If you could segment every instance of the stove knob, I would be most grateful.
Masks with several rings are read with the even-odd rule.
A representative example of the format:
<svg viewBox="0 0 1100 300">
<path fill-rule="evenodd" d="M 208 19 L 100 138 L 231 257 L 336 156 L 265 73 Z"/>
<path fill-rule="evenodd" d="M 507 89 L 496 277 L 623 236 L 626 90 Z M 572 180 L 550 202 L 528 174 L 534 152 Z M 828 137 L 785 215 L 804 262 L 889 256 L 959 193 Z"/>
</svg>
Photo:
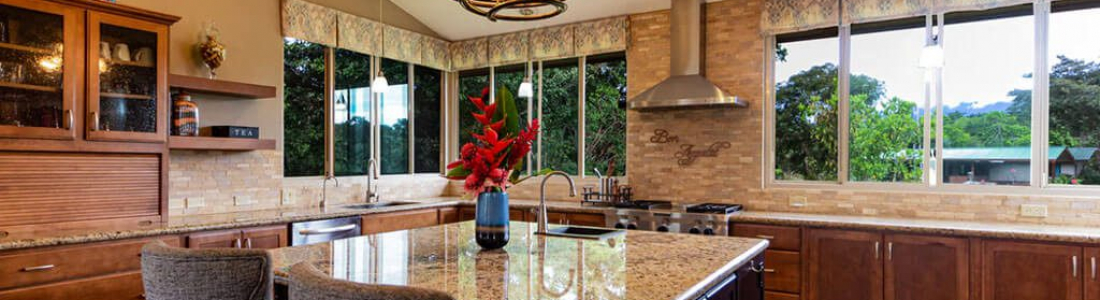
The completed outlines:
<svg viewBox="0 0 1100 300">
<path fill-rule="evenodd" d="M 690 235 L 691 234 L 700 234 L 701 231 L 700 230 L 698 227 L 694 227 L 689 230 Z"/>
<path fill-rule="evenodd" d="M 626 228 L 630 230 L 633 230 L 638 229 L 637 225 L 634 223 L 629 223 Z"/>
<path fill-rule="evenodd" d="M 715 232 L 713 228 L 707 228 L 703 230 L 703 234 L 706 235 L 715 235 Z"/>
<path fill-rule="evenodd" d="M 669 232 L 669 228 L 666 223 L 657 227 L 656 231 L 661 232 Z"/>
<path fill-rule="evenodd" d="M 616 223 L 614 227 L 617 229 L 622 229 L 626 227 L 623 223 L 619 222 L 621 223 Z"/>
</svg>

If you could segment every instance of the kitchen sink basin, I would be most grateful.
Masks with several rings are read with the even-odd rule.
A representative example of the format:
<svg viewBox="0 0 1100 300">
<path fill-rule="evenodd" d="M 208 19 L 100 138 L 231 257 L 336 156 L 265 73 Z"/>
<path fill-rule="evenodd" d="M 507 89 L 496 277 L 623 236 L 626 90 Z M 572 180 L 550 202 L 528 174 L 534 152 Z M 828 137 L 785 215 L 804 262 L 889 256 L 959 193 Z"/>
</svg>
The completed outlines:
<svg viewBox="0 0 1100 300">
<path fill-rule="evenodd" d="M 591 239 L 601 240 L 617 236 L 625 233 L 625 230 L 617 229 L 611 229 L 588 227 L 582 227 L 567 226 L 563 227 L 559 227 L 548 229 L 548 231 L 542 235 L 549 236 L 566 237 L 570 238 Z"/>
<path fill-rule="evenodd" d="M 386 202 L 366 203 L 352 204 L 344 206 L 345 208 L 354 209 L 371 209 L 396 206 L 404 205 L 419 204 L 419 202 L 399 201 L 388 201 Z"/>
</svg>

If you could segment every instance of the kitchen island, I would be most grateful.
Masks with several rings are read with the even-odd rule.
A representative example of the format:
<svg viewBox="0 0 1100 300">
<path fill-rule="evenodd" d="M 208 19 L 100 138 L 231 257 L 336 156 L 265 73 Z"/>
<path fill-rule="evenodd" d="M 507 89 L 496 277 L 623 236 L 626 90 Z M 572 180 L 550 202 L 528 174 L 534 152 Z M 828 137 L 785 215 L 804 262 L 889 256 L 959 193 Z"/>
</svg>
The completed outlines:
<svg viewBox="0 0 1100 300">
<path fill-rule="evenodd" d="M 272 250 L 277 282 L 286 283 L 286 270 L 295 263 L 308 262 L 338 279 L 364 283 L 422 287 L 446 292 L 458 299 L 700 299 L 709 294 L 722 293 L 712 299 L 729 299 L 740 284 L 749 289 L 759 287 L 760 275 L 747 270 L 754 268 L 762 271 L 762 254 L 769 242 L 759 239 L 703 236 L 642 231 L 632 231 L 602 240 L 536 236 L 534 223 L 512 222 L 510 226 L 511 241 L 503 250 L 483 251 L 475 243 L 473 221 L 364 236 L 318 244 L 276 249 Z"/>
</svg>

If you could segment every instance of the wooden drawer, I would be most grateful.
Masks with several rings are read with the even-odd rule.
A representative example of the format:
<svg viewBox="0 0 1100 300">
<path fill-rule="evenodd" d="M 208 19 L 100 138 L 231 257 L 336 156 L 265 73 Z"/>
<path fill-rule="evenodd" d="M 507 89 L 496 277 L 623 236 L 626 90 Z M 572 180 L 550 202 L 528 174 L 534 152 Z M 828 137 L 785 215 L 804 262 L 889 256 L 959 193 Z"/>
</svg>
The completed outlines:
<svg viewBox="0 0 1100 300">
<path fill-rule="evenodd" d="M 447 224 L 459 222 L 460 216 L 459 209 L 454 207 L 447 207 L 439 209 L 439 224 Z"/>
<path fill-rule="evenodd" d="M 607 226 L 605 216 L 602 214 L 574 213 L 568 215 L 569 220 L 569 224 L 574 225 L 584 226 L 599 227 L 603 227 Z"/>
<path fill-rule="evenodd" d="M 0 300 L 71 300 L 75 299 L 88 300 L 132 300 L 144 299 L 141 272 L 124 273 L 45 285 L 0 292 Z"/>
<path fill-rule="evenodd" d="M 461 207 L 459 210 L 459 221 L 470 221 L 475 219 L 476 217 L 476 208 L 474 207 Z"/>
<path fill-rule="evenodd" d="M 362 220 L 362 230 L 363 234 L 370 234 L 417 228 L 434 226 L 438 224 L 438 213 L 437 209 L 424 209 L 420 210 L 416 210 L 365 215 Z"/>
<path fill-rule="evenodd" d="M 765 251 L 765 290 L 791 293 L 799 293 L 801 285 L 801 267 L 800 254 L 796 252 L 770 250 Z"/>
<path fill-rule="evenodd" d="M 801 245 L 801 238 L 800 229 L 796 227 L 788 227 L 750 224 L 734 224 L 732 236 L 757 238 L 766 239 L 770 241 L 769 249 L 777 250 L 800 251 Z"/>
<path fill-rule="evenodd" d="M 0 255 L 0 290 L 36 285 L 122 272 L 140 270 L 140 252 L 143 245 L 155 239 L 143 239 L 87 245 L 64 246 L 55 248 L 34 249 L 23 251 L 9 255 Z M 163 238 L 167 244 L 179 246 L 179 238 Z"/>
<path fill-rule="evenodd" d="M 799 300 L 800 296 L 796 294 L 792 294 L 784 293 L 779 292 L 765 291 L 764 296 L 764 300 Z"/>
</svg>

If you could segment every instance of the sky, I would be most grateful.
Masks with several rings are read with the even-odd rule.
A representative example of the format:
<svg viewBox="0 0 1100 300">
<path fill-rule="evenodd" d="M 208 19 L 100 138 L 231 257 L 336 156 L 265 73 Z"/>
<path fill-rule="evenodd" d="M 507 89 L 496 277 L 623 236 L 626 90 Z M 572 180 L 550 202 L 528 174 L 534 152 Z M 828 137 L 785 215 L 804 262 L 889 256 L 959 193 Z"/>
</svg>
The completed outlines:
<svg viewBox="0 0 1100 300">
<path fill-rule="evenodd" d="M 948 25 L 942 39 L 944 46 L 944 106 L 955 106 L 965 102 L 975 102 L 977 107 L 1013 100 L 1006 94 L 1013 89 L 1033 89 L 1032 80 L 1023 77 L 1034 70 L 1034 16 L 1012 18 Z M 867 75 L 885 82 L 887 97 L 896 97 L 923 104 L 924 95 L 924 71 L 917 66 L 924 41 L 924 28 L 902 30 L 852 36 L 852 73 Z M 1065 55 L 1071 58 L 1100 62 L 1100 40 L 1093 31 L 1100 26 L 1100 9 L 1055 13 L 1050 17 L 1049 60 L 1051 65 L 1057 62 L 1056 55 Z M 787 62 L 776 63 L 776 81 L 781 82 L 792 75 L 813 66 L 828 62 L 837 63 L 839 54 L 837 39 L 826 39 L 783 44 L 789 51 Z M 1087 33 L 1093 38 L 1085 38 Z"/>
</svg>

